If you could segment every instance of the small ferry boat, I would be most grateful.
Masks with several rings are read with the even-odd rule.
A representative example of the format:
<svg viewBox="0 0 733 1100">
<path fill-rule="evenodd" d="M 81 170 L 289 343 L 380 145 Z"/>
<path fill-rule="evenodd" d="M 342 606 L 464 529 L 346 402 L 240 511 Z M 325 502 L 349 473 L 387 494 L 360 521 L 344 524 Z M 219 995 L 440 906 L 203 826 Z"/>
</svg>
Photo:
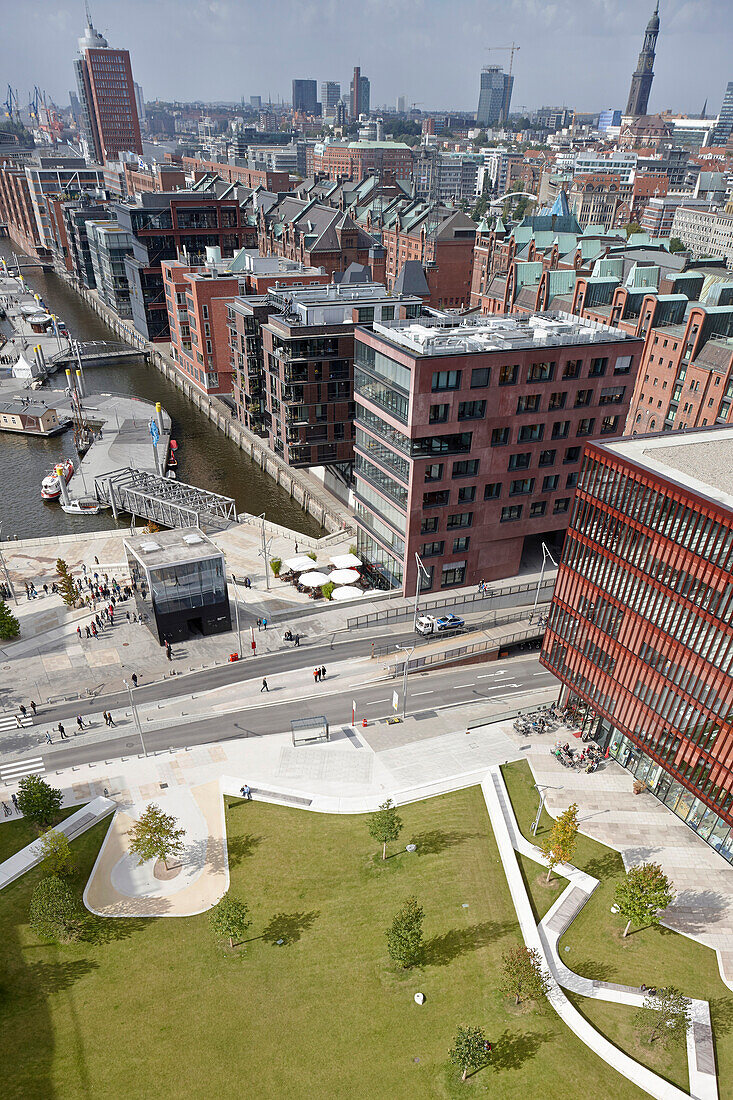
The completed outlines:
<svg viewBox="0 0 733 1100">
<path fill-rule="evenodd" d="M 69 504 L 62 503 L 61 507 L 64 512 L 71 514 L 82 514 L 95 515 L 99 513 L 100 509 L 99 503 L 95 500 L 91 499 L 79 499 L 68 502 Z"/>
<path fill-rule="evenodd" d="M 46 500 L 57 500 L 61 494 L 61 485 L 56 465 L 52 470 L 43 480 L 41 488 L 41 497 Z M 74 465 L 72 459 L 68 459 L 58 464 L 61 469 L 61 474 L 67 484 L 69 482 L 74 473 Z"/>
</svg>

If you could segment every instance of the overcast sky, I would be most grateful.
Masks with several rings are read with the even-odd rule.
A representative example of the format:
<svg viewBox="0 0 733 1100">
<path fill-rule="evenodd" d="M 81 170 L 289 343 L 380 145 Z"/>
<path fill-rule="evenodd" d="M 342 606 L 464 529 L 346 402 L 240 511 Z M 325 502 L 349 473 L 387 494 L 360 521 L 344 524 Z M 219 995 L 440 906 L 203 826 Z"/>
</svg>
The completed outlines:
<svg viewBox="0 0 733 1100">
<path fill-rule="evenodd" d="M 487 52 L 487 47 L 517 42 L 513 106 L 570 105 L 581 111 L 625 106 L 629 84 L 654 0 L 145 0 L 90 0 L 93 21 L 113 45 L 131 50 L 133 72 L 147 99 L 232 100 L 256 94 L 290 100 L 292 77 L 312 77 L 321 80 L 339 80 L 345 93 L 355 63 L 371 80 L 371 105 L 393 104 L 398 93 L 428 108 L 477 109 L 480 66 L 489 63 L 509 64 L 507 52 Z M 661 0 L 661 25 L 650 108 L 698 113 L 707 97 L 709 114 L 718 112 L 727 81 L 733 79 L 733 5 L 731 0 Z M 83 0 L 0 0 L 0 73 L 17 89 L 22 104 L 36 83 L 64 106 L 74 85 L 72 62 L 84 23 Z"/>
</svg>

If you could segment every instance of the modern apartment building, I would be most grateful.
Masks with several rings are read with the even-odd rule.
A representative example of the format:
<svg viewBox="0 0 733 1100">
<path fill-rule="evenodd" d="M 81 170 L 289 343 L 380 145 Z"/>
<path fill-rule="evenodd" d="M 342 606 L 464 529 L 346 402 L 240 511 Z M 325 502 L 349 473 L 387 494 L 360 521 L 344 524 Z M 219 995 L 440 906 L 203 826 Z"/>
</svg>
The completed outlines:
<svg viewBox="0 0 733 1100">
<path fill-rule="evenodd" d="M 500 66 L 487 66 L 482 69 L 480 80 L 480 91 L 476 117 L 477 125 L 492 127 L 504 123 L 508 118 L 513 87 L 513 76 L 506 74 Z"/>
<path fill-rule="evenodd" d="M 321 98 L 323 115 L 330 117 L 334 115 L 339 101 L 341 97 L 341 88 L 340 83 L 332 81 L 323 81 L 321 84 Z"/>
<path fill-rule="evenodd" d="M 675 212 L 672 227 L 672 235 L 680 239 L 695 257 L 711 256 L 722 259 L 729 268 L 733 268 L 733 209 L 725 211 L 711 208 L 702 209 L 698 206 L 680 205 Z"/>
<path fill-rule="evenodd" d="M 106 40 L 93 26 L 89 17 L 84 36 L 79 39 L 79 53 L 74 63 L 81 113 L 81 133 L 85 156 L 103 165 L 109 160 L 117 160 L 121 151 L 142 154 L 142 143 L 129 50 L 111 48 Z"/>
<path fill-rule="evenodd" d="M 391 586 L 414 592 L 416 581 L 415 553 L 421 556 L 433 591 L 517 574 L 525 550 L 538 549 L 541 540 L 561 540 L 567 525 L 584 445 L 590 438 L 618 434 L 624 427 L 643 342 L 617 330 L 556 312 L 522 317 L 441 317 L 410 322 L 375 323 L 372 331 L 357 329 L 354 375 L 356 409 L 355 468 L 359 554 L 377 568 Z"/>
<path fill-rule="evenodd" d="M 121 318 L 132 318 L 129 286 L 124 259 L 133 253 L 133 239 L 131 234 L 120 226 L 115 220 L 87 222 L 88 243 L 94 276 L 94 285 L 101 299 Z"/>
<path fill-rule="evenodd" d="M 293 79 L 292 84 L 292 103 L 293 111 L 311 116 L 315 116 L 317 112 L 317 83 L 315 79 Z"/>
<path fill-rule="evenodd" d="M 417 297 L 388 295 L 383 285 L 369 282 L 367 269 L 348 271 L 341 282 L 321 287 L 296 288 L 272 287 L 265 295 L 237 298 L 228 308 L 232 362 L 236 364 L 234 395 L 240 416 L 247 427 L 267 437 L 271 448 L 292 466 L 326 467 L 339 474 L 343 483 L 351 484 L 354 428 L 353 382 L 354 333 L 356 326 L 394 319 L 419 316 L 423 302 Z"/>
<path fill-rule="evenodd" d="M 659 435 L 592 443 L 586 448 L 540 661 L 560 679 L 564 701 L 580 700 L 587 705 L 585 727 L 618 762 L 729 862 L 733 862 L 733 483 L 733 427 L 670 436 Z"/>
</svg>

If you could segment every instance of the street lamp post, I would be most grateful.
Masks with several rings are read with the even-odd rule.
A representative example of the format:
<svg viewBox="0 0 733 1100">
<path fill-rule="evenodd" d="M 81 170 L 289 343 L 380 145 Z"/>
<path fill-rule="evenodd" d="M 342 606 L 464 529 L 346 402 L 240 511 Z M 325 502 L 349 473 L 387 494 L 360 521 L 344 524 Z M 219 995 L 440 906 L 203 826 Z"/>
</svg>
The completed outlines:
<svg viewBox="0 0 733 1100">
<path fill-rule="evenodd" d="M 402 718 L 405 719 L 406 715 L 407 689 L 407 681 L 409 666 L 409 660 L 414 650 L 415 646 L 408 647 L 397 645 L 396 648 L 404 651 L 406 655 L 405 657 L 403 673 L 403 697 Z"/>
<path fill-rule="evenodd" d="M 561 789 L 550 785 L 544 785 L 534 784 L 533 786 L 538 792 L 540 799 L 536 816 L 531 828 L 532 835 L 536 835 L 541 815 L 545 802 L 545 791 L 548 789 Z"/>
<path fill-rule="evenodd" d="M 270 591 L 270 586 L 268 562 L 268 550 L 266 536 L 265 519 L 266 513 L 262 513 L 258 518 L 262 521 L 262 527 L 261 531 L 262 537 L 262 548 L 261 552 L 264 559 L 266 583 L 267 590 Z"/>
<path fill-rule="evenodd" d="M 132 689 L 128 681 L 123 679 L 123 683 L 128 691 L 131 708 L 133 713 L 134 719 L 140 738 L 144 756 L 147 757 L 147 753 L 143 737 L 142 729 L 136 704 L 133 698 Z"/>
<path fill-rule="evenodd" d="M 415 556 L 417 566 L 415 598 L 414 615 L 413 630 L 416 631 L 416 627 L 419 607 L 418 606 L 421 580 L 423 573 L 427 581 L 429 575 L 420 558 L 416 551 Z"/>
<path fill-rule="evenodd" d="M 0 567 L 2 570 L 6 582 L 11 594 L 15 601 L 16 606 L 18 605 L 19 601 L 7 569 L 1 545 L 0 546 Z M 1 535 L 1 524 L 0 526 L 0 537 Z"/>
<path fill-rule="evenodd" d="M 558 568 L 558 564 L 552 556 L 546 546 L 544 542 L 541 543 L 543 554 L 543 558 L 541 572 L 537 587 L 533 608 L 530 618 L 531 623 L 534 619 L 539 599 L 540 590 L 543 584 L 545 571 L 548 557 L 556 568 Z"/>
<path fill-rule="evenodd" d="M 232 572 L 232 579 L 234 587 L 236 623 L 236 627 L 238 639 L 238 653 L 241 658 L 242 654 L 242 645 L 240 625 L 238 590 L 235 574 Z"/>
</svg>

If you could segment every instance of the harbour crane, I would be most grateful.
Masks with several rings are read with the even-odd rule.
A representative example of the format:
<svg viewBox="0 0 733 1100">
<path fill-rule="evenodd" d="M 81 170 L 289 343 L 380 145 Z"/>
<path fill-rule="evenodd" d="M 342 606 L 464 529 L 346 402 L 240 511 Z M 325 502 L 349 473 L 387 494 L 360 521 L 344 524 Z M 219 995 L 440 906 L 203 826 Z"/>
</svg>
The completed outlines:
<svg viewBox="0 0 733 1100">
<path fill-rule="evenodd" d="M 15 115 L 15 121 L 20 122 L 20 109 L 17 91 L 13 90 L 10 84 L 7 85 L 7 96 L 4 104 L 6 111 L 6 117 L 12 120 Z"/>
</svg>

